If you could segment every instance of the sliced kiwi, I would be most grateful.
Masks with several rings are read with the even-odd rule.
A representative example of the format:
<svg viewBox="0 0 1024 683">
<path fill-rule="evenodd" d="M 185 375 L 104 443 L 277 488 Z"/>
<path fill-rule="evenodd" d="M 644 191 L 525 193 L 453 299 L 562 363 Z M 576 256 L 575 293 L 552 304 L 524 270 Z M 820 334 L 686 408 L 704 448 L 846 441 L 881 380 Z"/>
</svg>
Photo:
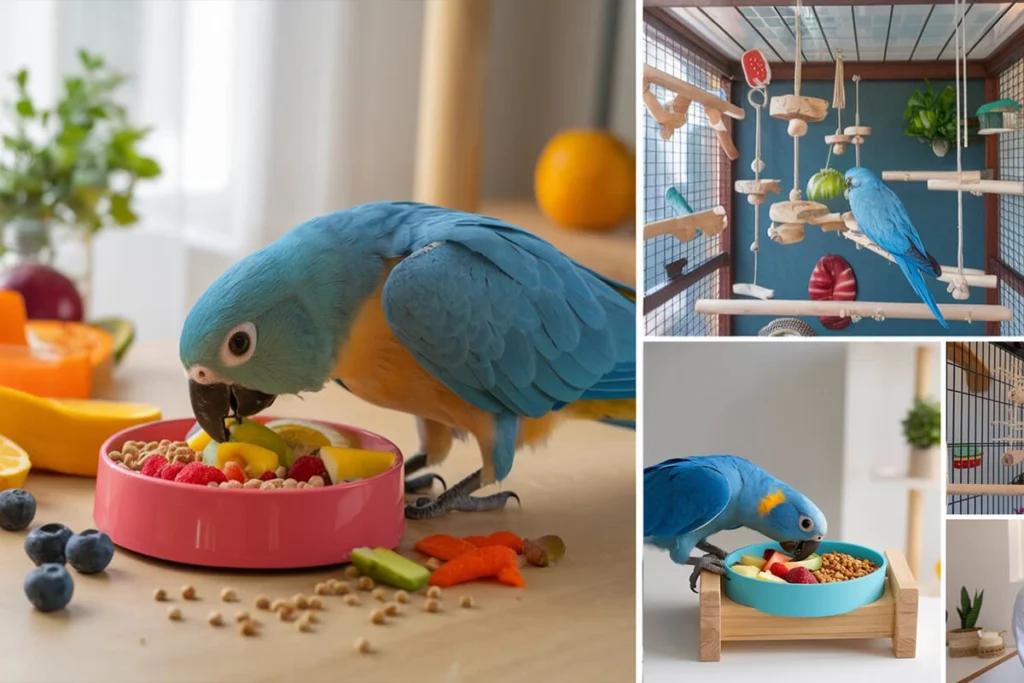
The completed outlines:
<svg viewBox="0 0 1024 683">
<path fill-rule="evenodd" d="M 122 318 L 110 317 L 91 321 L 89 325 L 103 330 L 112 335 L 114 347 L 114 357 L 115 363 L 120 363 L 126 353 L 133 343 L 135 335 L 135 328 L 132 322 Z"/>
</svg>

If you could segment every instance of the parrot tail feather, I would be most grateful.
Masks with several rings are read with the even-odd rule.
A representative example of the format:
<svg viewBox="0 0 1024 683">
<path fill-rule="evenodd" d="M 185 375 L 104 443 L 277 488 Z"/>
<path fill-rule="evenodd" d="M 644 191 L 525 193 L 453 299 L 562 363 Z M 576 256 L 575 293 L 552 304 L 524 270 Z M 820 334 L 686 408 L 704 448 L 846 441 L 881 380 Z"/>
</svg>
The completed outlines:
<svg viewBox="0 0 1024 683">
<path fill-rule="evenodd" d="M 944 328 L 949 329 L 948 325 L 938 308 L 937 304 L 928 289 L 920 271 L 914 264 L 901 257 L 896 257 L 896 261 L 914 290 Z"/>
<path fill-rule="evenodd" d="M 592 400 L 584 399 L 573 402 L 563 408 L 567 416 L 573 419 L 597 421 L 606 424 L 635 430 L 636 398 L 626 399 Z"/>
</svg>

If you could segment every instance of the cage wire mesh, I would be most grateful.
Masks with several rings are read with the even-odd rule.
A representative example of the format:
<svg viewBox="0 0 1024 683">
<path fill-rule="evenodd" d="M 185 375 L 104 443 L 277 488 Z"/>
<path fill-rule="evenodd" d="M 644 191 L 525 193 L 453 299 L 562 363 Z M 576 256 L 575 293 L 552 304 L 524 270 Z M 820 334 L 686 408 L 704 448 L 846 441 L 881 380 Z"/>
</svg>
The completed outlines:
<svg viewBox="0 0 1024 683">
<path fill-rule="evenodd" d="M 1024 196 L 999 195 L 999 254 L 1002 261 L 1019 275 L 1024 274 Z M 998 134 L 999 156 L 999 179 L 1012 181 L 1024 181 L 1024 131 Z M 1001 282 L 1000 291 L 1000 302 L 1013 311 L 1013 320 L 1001 322 L 1001 334 L 1005 336 L 1024 336 L 1024 297 L 1013 288 Z M 1024 50 L 1019 59 L 999 75 L 999 97 L 1024 102 Z"/>
<path fill-rule="evenodd" d="M 722 196 L 717 138 L 698 104 L 692 103 L 687 113 L 687 124 L 666 140 L 661 139 L 660 127 L 645 108 L 644 115 L 644 224 L 677 216 L 677 212 L 666 201 L 666 191 L 674 186 L 695 212 L 728 205 L 729 198 Z M 694 303 L 699 299 L 719 297 L 721 271 L 717 269 L 645 316 L 645 330 L 648 335 L 669 336 L 715 336 L 719 330 L 718 316 L 694 313 Z M 667 29 L 655 20 L 647 19 L 645 23 L 645 63 L 694 86 L 725 97 L 723 79 L 713 66 L 690 50 Z M 664 266 L 685 258 L 684 272 L 690 272 L 722 251 L 720 236 L 709 237 L 698 231 L 696 238 L 685 243 L 668 234 L 644 242 L 644 290 L 647 294 L 669 283 Z M 656 84 L 651 87 L 661 103 L 668 101 L 675 96 Z"/>
<path fill-rule="evenodd" d="M 947 344 L 946 365 L 946 434 L 949 481 L 953 484 L 1021 484 L 1021 496 L 989 495 L 947 495 L 947 511 L 951 514 L 1024 514 L 1024 461 L 1007 466 L 1001 460 L 1008 450 L 1024 450 L 1024 342 L 951 342 Z"/>
</svg>

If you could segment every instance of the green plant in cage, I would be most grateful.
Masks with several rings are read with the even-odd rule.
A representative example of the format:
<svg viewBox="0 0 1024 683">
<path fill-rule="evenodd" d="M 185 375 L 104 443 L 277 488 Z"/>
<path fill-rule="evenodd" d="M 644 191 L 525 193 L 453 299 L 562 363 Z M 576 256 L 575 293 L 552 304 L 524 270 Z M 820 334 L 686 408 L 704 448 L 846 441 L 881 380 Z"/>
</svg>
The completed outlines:
<svg viewBox="0 0 1024 683">
<path fill-rule="evenodd" d="M 938 402 L 920 399 L 916 399 L 913 407 L 908 413 L 902 423 L 904 435 L 908 444 L 917 449 L 926 450 L 939 445 L 941 438 L 941 409 Z"/>
<path fill-rule="evenodd" d="M 908 101 L 903 116 L 906 123 L 905 135 L 919 139 L 922 143 L 931 144 L 934 153 L 942 158 L 956 142 L 957 130 L 956 92 L 952 86 L 946 86 L 942 91 L 937 93 L 929 80 L 925 79 L 925 90 L 914 90 Z M 962 121 L 962 125 L 967 127 L 971 126 L 971 121 Z"/>
</svg>

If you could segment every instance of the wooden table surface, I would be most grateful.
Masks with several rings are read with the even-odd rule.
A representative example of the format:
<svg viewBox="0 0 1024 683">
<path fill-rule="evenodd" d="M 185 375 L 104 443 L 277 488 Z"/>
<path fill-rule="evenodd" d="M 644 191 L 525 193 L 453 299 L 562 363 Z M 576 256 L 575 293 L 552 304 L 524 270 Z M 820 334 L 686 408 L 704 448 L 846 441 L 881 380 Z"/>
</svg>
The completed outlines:
<svg viewBox="0 0 1024 683">
<path fill-rule="evenodd" d="M 32 567 L 22 549 L 25 533 L 0 533 L 0 681 L 22 683 L 275 681 L 357 681 L 434 683 L 524 681 L 584 681 L 591 683 L 633 681 L 635 669 L 635 433 L 597 424 L 568 423 L 542 449 L 521 453 L 505 486 L 521 495 L 523 506 L 492 513 L 454 514 L 440 520 L 410 523 L 400 550 L 416 558 L 410 546 L 417 538 L 439 532 L 470 536 L 507 528 L 523 535 L 559 534 L 568 546 L 565 560 L 553 568 L 523 570 L 528 586 L 521 590 L 478 582 L 446 591 L 441 614 L 424 613 L 420 595 L 387 626 L 371 625 L 368 595 L 361 606 L 351 608 L 332 596 L 315 633 L 299 633 L 293 625 L 265 619 L 262 636 L 244 639 L 233 626 L 214 629 L 205 622 L 207 613 L 218 608 L 230 618 L 238 609 L 251 609 L 255 596 L 288 597 L 300 591 L 311 595 L 316 582 L 341 575 L 341 570 L 248 573 L 194 569 L 153 560 L 119 550 L 105 576 L 75 576 L 75 597 L 66 612 L 48 615 L 34 612 L 22 592 L 22 581 Z M 119 373 L 110 397 L 157 404 L 169 418 L 190 415 L 187 392 L 174 342 L 134 347 Z M 385 435 L 410 454 L 418 445 L 413 418 L 370 406 L 335 386 L 315 394 L 280 399 L 270 411 L 276 415 L 325 419 L 354 424 Z M 35 526 L 59 520 L 77 531 L 92 526 L 93 480 L 32 473 L 26 486 L 39 500 Z M 480 466 L 475 445 L 458 444 L 440 471 L 450 484 Z M 167 604 L 154 602 L 152 592 L 162 586 L 173 593 L 186 618 L 181 624 L 166 618 Z M 242 603 L 222 604 L 216 595 L 229 584 L 239 592 Z M 176 597 L 184 584 L 196 585 L 202 600 L 188 603 Z M 372 655 L 354 654 L 351 644 L 363 635 L 376 647 Z M 478 605 L 469 611 L 458 606 L 459 595 L 472 595 Z"/>
<path fill-rule="evenodd" d="M 984 674 L 1012 660 L 1017 660 L 1018 655 L 1016 649 L 1016 645 L 1011 638 L 1004 638 L 1008 649 L 1000 656 L 991 658 L 969 657 L 962 657 L 954 658 L 949 656 L 948 647 L 946 653 L 946 683 L 966 683 L 976 680 Z M 1009 666 L 1019 670 L 1020 665 L 1017 661 Z"/>
</svg>

